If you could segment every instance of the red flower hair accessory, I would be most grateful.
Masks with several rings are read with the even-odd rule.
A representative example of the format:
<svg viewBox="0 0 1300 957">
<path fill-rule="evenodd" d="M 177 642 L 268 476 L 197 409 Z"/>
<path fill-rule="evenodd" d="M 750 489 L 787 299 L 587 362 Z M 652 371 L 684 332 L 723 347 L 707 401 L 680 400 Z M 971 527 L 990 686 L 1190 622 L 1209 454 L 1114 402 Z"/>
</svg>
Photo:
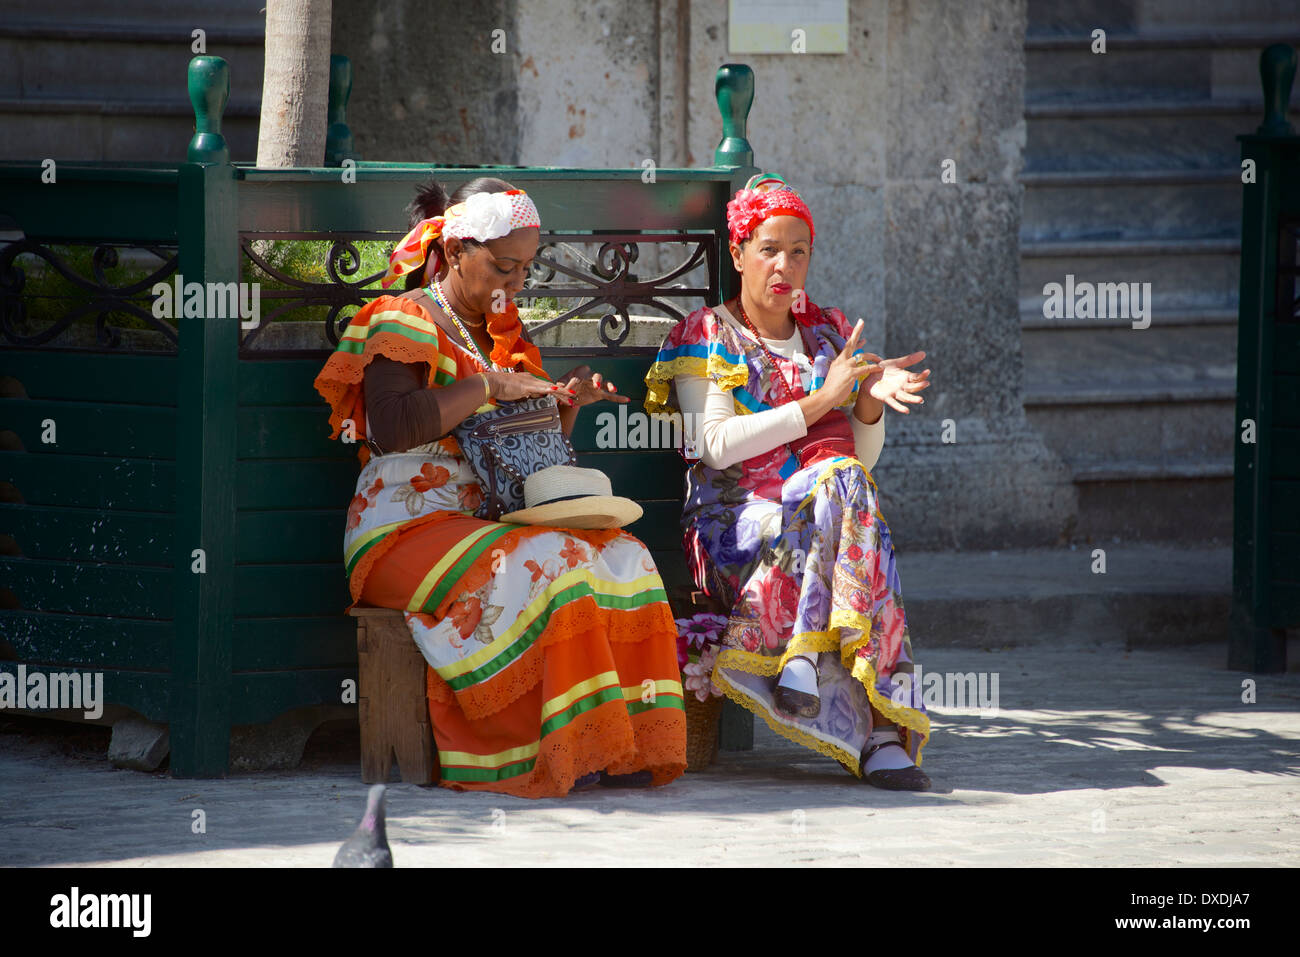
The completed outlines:
<svg viewBox="0 0 1300 957">
<path fill-rule="evenodd" d="M 727 206 L 727 221 L 731 241 L 739 243 L 747 239 L 762 222 L 774 215 L 793 215 L 806 222 L 810 231 L 810 243 L 815 237 L 815 228 L 810 210 L 799 195 L 779 177 L 771 174 L 761 174 L 752 178 L 746 186 L 737 192 Z"/>
</svg>

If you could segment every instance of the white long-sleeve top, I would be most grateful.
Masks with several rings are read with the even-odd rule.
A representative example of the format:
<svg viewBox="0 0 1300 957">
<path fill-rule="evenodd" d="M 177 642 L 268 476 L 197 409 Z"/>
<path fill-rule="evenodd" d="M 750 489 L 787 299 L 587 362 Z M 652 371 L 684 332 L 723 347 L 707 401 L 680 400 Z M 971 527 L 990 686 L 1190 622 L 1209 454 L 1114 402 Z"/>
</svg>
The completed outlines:
<svg viewBox="0 0 1300 957">
<path fill-rule="evenodd" d="M 731 391 L 723 389 L 707 377 L 682 374 L 675 377 L 674 384 L 684 420 L 685 435 L 693 440 L 705 466 L 719 470 L 807 435 L 807 424 L 797 403 L 791 402 L 754 414 L 736 415 Z M 885 435 L 884 414 L 873 424 L 862 423 L 851 410 L 848 416 L 853 430 L 857 457 L 868 471 L 878 461 Z M 764 343 L 774 352 L 794 361 L 799 369 L 805 392 L 810 386 L 813 372 L 797 329 L 790 338 L 782 341 L 763 338 Z"/>
</svg>

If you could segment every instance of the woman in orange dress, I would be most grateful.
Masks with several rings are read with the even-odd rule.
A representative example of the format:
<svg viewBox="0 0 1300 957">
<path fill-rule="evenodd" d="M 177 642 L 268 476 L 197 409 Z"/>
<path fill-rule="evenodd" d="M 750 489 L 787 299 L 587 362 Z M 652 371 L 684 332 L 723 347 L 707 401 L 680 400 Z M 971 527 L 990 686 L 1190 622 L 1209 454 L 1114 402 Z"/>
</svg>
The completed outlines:
<svg viewBox="0 0 1300 957">
<path fill-rule="evenodd" d="M 590 531 L 507 524 L 473 517 L 484 493 L 450 432 L 464 419 L 504 402 L 554 394 L 561 403 L 561 426 L 569 433 L 581 406 L 602 399 L 625 400 L 583 366 L 552 382 L 513 305 L 538 247 L 540 221 L 530 197 L 500 180 L 485 178 L 466 183 L 449 201 L 437 185 L 423 189 L 417 202 L 421 219 L 394 252 L 385 286 L 406 275 L 407 293 L 381 296 L 358 311 L 314 384 L 331 406 L 331 438 L 346 433 L 362 440 L 357 451 L 363 466 L 347 516 L 344 555 L 353 602 L 401 609 L 426 662 L 429 709 L 443 786 L 533 797 L 559 796 L 586 785 L 635 786 L 667 784 L 685 769 L 685 723 L 676 653 L 676 630 L 660 577 L 644 544 L 620 529 Z"/>
</svg>

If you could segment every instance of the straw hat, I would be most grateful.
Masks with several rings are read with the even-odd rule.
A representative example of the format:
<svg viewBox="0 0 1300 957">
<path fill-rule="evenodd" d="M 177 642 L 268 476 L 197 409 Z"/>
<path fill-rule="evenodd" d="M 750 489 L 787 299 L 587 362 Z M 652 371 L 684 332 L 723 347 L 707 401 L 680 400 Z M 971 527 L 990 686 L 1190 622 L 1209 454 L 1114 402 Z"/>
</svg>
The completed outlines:
<svg viewBox="0 0 1300 957">
<path fill-rule="evenodd" d="M 583 529 L 603 529 L 623 527 L 639 519 L 643 513 L 641 506 L 629 499 L 613 495 L 609 477 L 600 470 L 561 465 L 542 469 L 528 476 L 524 483 L 525 509 L 501 515 L 500 522 Z"/>
</svg>

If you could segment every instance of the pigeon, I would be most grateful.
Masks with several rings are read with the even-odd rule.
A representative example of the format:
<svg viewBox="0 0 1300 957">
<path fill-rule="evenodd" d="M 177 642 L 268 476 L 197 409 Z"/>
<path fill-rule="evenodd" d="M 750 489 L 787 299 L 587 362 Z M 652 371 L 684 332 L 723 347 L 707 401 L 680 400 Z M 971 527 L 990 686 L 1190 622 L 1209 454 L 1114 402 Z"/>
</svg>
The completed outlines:
<svg viewBox="0 0 1300 957">
<path fill-rule="evenodd" d="M 392 854 L 386 839 L 384 806 L 385 785 L 377 784 L 370 789 L 365 813 L 362 820 L 352 835 L 340 848 L 333 861 L 333 868 L 393 868 Z"/>
</svg>

